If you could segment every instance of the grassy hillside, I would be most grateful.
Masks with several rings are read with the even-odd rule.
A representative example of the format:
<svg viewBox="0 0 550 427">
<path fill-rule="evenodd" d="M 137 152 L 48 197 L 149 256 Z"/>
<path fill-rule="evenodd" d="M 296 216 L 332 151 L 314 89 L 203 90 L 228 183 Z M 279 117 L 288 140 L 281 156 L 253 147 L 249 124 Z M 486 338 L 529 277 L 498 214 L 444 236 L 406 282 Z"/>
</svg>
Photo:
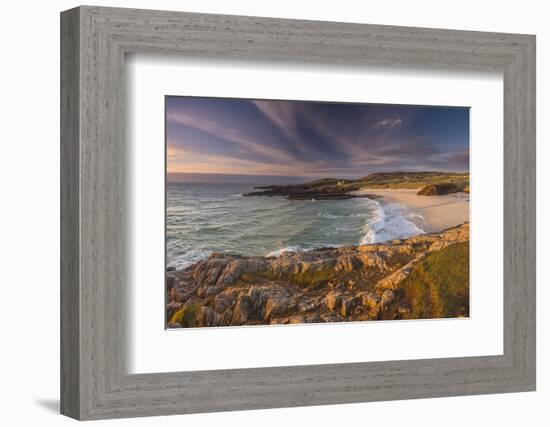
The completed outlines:
<svg viewBox="0 0 550 427">
<path fill-rule="evenodd" d="M 469 315 L 469 241 L 454 244 L 431 254 L 418 264 L 407 278 L 400 284 L 395 304 L 382 316 L 388 319 L 395 318 L 395 307 L 399 306 L 406 307 L 410 310 L 407 314 L 402 314 L 398 317 L 412 319 L 427 318 L 460 317 Z"/>
<path fill-rule="evenodd" d="M 386 172 L 382 173 L 376 173 L 370 174 L 360 179 L 361 186 L 367 188 L 409 188 L 411 189 L 420 188 L 430 184 L 446 183 L 450 183 L 454 184 L 461 189 L 465 188 L 469 183 L 469 173 L 430 172 Z"/>
</svg>

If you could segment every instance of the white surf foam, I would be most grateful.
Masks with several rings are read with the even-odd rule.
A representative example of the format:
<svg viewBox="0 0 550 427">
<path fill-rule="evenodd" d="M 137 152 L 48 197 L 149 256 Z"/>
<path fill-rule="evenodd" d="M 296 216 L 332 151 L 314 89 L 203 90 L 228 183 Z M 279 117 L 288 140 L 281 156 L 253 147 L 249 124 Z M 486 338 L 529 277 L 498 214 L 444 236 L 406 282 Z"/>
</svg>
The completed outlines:
<svg viewBox="0 0 550 427">
<path fill-rule="evenodd" d="M 296 252 L 309 250 L 304 248 L 299 245 L 290 245 L 292 246 L 285 247 L 271 252 L 267 254 L 267 257 L 278 257 L 284 253 L 289 252 Z"/>
<path fill-rule="evenodd" d="M 173 267 L 177 270 L 184 269 L 193 264 L 197 262 L 208 258 L 212 251 L 207 251 L 200 249 L 191 249 L 184 253 L 175 257 L 168 262 L 168 267 Z"/>
<path fill-rule="evenodd" d="M 377 243 L 389 240 L 406 238 L 414 235 L 426 233 L 424 230 L 408 219 L 414 217 L 422 217 L 417 213 L 410 213 L 404 206 L 385 202 L 383 206 L 379 201 L 372 200 L 373 206 L 373 212 L 372 216 L 366 223 L 364 227 L 365 234 L 360 244 L 366 244 Z"/>
</svg>

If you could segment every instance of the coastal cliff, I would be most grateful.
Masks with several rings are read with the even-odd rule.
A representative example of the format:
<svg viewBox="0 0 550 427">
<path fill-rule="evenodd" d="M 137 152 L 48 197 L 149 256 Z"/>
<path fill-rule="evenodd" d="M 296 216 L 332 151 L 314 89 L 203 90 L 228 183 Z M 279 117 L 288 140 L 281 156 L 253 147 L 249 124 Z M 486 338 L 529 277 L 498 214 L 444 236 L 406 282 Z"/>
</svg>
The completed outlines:
<svg viewBox="0 0 550 427">
<path fill-rule="evenodd" d="M 262 257 L 215 253 L 181 271 L 168 271 L 166 276 L 167 296 L 166 320 L 168 328 L 240 325 L 306 323 L 349 321 L 458 317 L 468 316 L 469 286 L 469 223 L 438 232 L 375 244 L 320 249 L 297 252 L 286 252 L 277 257 Z"/>
</svg>

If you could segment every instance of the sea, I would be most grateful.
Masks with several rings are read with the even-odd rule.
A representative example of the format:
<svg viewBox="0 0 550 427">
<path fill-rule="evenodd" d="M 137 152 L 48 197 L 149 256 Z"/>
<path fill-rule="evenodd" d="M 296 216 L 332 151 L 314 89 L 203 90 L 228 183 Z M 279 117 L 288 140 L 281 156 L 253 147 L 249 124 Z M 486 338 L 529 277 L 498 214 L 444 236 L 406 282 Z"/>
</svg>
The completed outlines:
<svg viewBox="0 0 550 427">
<path fill-rule="evenodd" d="M 237 253 L 243 255 L 277 256 L 287 251 L 305 251 L 323 247 L 332 247 L 373 243 L 424 233 L 418 213 L 407 210 L 405 206 L 367 198 L 356 198 L 344 200 L 290 200 L 277 196 L 256 196 L 246 197 L 242 195 L 255 190 L 253 184 L 175 183 L 168 183 L 166 199 L 166 256 L 167 266 L 182 269 L 200 260 L 205 259 L 213 252 Z"/>
</svg>

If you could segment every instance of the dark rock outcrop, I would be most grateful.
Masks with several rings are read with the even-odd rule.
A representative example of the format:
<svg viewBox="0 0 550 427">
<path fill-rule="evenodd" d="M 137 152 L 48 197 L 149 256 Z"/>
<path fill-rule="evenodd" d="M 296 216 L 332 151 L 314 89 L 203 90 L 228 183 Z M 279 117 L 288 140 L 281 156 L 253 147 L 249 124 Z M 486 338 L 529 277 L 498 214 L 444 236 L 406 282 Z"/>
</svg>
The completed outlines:
<svg viewBox="0 0 550 427">
<path fill-rule="evenodd" d="M 452 183 L 438 183 L 436 184 L 429 184 L 425 186 L 420 190 L 416 193 L 419 195 L 433 196 L 436 195 L 443 195 L 455 193 L 461 191 L 460 187 Z"/>
</svg>

